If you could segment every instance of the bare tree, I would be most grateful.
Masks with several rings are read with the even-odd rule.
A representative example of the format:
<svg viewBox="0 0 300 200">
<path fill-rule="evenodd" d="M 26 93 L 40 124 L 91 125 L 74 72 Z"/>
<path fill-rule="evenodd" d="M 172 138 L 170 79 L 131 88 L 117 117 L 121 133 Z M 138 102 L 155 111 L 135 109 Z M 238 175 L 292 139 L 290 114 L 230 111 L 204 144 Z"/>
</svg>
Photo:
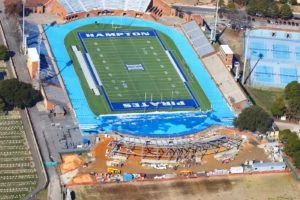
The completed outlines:
<svg viewBox="0 0 300 200">
<path fill-rule="evenodd" d="M 5 9 L 5 14 L 9 16 L 19 16 L 21 14 L 22 10 L 22 0 L 6 0 L 4 1 Z"/>
</svg>

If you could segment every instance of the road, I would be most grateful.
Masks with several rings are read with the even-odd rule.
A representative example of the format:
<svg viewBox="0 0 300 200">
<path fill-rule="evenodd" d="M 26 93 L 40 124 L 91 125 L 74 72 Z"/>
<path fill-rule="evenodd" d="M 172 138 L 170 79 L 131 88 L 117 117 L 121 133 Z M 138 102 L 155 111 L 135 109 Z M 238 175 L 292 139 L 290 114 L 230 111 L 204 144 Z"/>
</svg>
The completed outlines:
<svg viewBox="0 0 300 200">
<path fill-rule="evenodd" d="M 203 6 L 191 6 L 175 4 L 171 6 L 174 8 L 177 8 L 179 10 L 187 13 L 198 14 L 214 14 L 215 12 L 216 7 L 215 9 L 215 7 Z"/>
<path fill-rule="evenodd" d="M 274 122 L 280 130 L 288 129 L 292 130 L 290 131 L 300 132 L 300 124 L 291 123 L 282 121 L 276 121 Z"/>
<path fill-rule="evenodd" d="M 26 66 L 26 57 L 20 52 L 21 42 L 19 31 L 17 27 L 19 27 L 18 22 L 12 18 L 7 18 L 4 13 L 4 8 L 3 1 L 0 1 L 0 10 L 3 10 L 0 14 L 0 19 L 3 27 L 9 50 L 15 52 L 14 58 L 12 58 L 17 74 L 18 79 L 23 82 L 32 83 Z M 21 110 L 21 115 L 24 125 L 29 146 L 30 146 L 37 171 L 39 180 L 37 188 L 26 198 L 29 199 L 40 191 L 44 189 L 47 182 L 43 174 L 42 168 L 42 164 L 39 160 L 37 151 L 34 147 L 34 141 L 33 136 L 30 132 L 30 128 L 29 123 L 26 116 L 26 112 Z M 59 181 L 59 177 L 56 171 L 56 167 L 47 167 L 46 169 L 49 179 L 49 195 L 48 199 L 58 200 L 62 199 L 61 190 Z M 34 129 L 39 131 L 34 132 L 36 139 L 37 139 L 41 155 L 44 161 L 48 161 L 52 159 L 50 159 L 49 152 L 47 148 L 45 148 L 45 139 L 41 131 L 42 129 Z M 29 113 L 30 117 L 35 119 L 39 119 L 39 111 L 35 108 L 29 109 Z M 37 127 L 39 123 L 35 123 L 35 128 Z M 13 67 L 8 64 L 8 69 Z"/>
</svg>

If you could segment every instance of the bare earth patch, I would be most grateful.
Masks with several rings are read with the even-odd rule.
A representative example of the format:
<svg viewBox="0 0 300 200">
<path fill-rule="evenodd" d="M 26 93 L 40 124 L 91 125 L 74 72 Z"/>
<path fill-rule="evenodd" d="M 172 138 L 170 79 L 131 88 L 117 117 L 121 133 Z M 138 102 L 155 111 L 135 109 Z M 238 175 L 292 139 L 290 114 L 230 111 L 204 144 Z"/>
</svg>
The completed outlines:
<svg viewBox="0 0 300 200">
<path fill-rule="evenodd" d="M 295 200 L 300 198 L 300 184 L 295 181 L 291 175 L 287 174 L 271 174 L 267 175 L 253 175 L 239 176 L 206 178 L 200 179 L 176 180 L 144 182 L 137 182 L 121 184 L 88 185 L 84 186 L 74 186 L 69 189 L 74 190 L 76 194 L 76 199 L 82 200 L 87 199 L 91 200 L 95 199 L 100 200 L 120 199 L 125 200 L 153 199 L 168 200 L 215 200 L 234 199 L 249 200 L 288 199 Z"/>
</svg>

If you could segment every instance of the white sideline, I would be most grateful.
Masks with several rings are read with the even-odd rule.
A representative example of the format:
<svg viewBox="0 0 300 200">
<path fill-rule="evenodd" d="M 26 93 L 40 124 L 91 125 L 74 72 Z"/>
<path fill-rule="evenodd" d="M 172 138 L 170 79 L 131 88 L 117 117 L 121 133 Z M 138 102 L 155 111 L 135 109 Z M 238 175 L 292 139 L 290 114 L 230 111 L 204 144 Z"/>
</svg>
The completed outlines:
<svg viewBox="0 0 300 200">
<path fill-rule="evenodd" d="M 80 66 L 88 83 L 90 89 L 93 90 L 94 94 L 99 97 L 100 93 L 94 81 L 90 71 L 88 68 L 87 64 L 84 59 L 83 54 L 82 55 L 81 51 L 78 51 L 76 46 L 72 46 L 72 49 L 76 56 Z"/>
<path fill-rule="evenodd" d="M 183 82 L 185 83 L 186 81 L 184 77 L 179 69 L 177 65 L 170 54 L 168 50 L 165 51 L 167 55 L 173 66 L 177 72 Z"/>
<path fill-rule="evenodd" d="M 99 77 L 94 65 L 91 58 L 90 57 L 90 56 L 87 52 L 86 55 L 90 64 L 92 68 L 92 70 L 100 86 L 103 86 L 102 81 L 101 83 L 100 77 Z"/>
</svg>

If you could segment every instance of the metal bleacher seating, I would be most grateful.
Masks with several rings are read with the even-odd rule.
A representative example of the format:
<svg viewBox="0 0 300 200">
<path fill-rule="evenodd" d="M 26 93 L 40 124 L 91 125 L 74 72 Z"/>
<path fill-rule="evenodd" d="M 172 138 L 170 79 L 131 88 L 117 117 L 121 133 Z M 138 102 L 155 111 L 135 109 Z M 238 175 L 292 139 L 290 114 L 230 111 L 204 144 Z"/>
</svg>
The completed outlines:
<svg viewBox="0 0 300 200">
<path fill-rule="evenodd" d="M 122 10 L 131 10 L 141 12 L 145 12 L 149 5 L 151 0 L 59 0 L 62 6 L 66 9 L 68 13 L 73 13 L 92 10 L 94 9 L 113 10 L 121 9 Z"/>
<path fill-rule="evenodd" d="M 143 12 L 145 12 L 150 3 L 151 0 L 126 0 L 126 3 L 125 8 L 127 8 L 123 10 L 133 10 Z"/>
<path fill-rule="evenodd" d="M 185 33 L 189 39 L 194 48 L 199 56 L 202 57 L 211 53 L 214 52 L 214 49 L 198 25 L 194 20 L 183 25 L 182 28 Z"/>
<path fill-rule="evenodd" d="M 82 3 L 79 2 L 79 0 L 59 0 L 64 7 L 66 8 L 69 13 L 74 13 L 84 11 L 85 9 L 82 4 Z"/>
<path fill-rule="evenodd" d="M 109 10 L 118 9 L 124 9 L 124 7 L 126 0 L 102 0 L 105 1 L 105 8 L 103 8 Z"/>
<path fill-rule="evenodd" d="M 102 1 L 88 0 L 82 0 L 82 3 L 83 1 L 85 7 L 87 11 L 89 10 L 98 9 L 102 9 L 103 7 Z"/>
</svg>

